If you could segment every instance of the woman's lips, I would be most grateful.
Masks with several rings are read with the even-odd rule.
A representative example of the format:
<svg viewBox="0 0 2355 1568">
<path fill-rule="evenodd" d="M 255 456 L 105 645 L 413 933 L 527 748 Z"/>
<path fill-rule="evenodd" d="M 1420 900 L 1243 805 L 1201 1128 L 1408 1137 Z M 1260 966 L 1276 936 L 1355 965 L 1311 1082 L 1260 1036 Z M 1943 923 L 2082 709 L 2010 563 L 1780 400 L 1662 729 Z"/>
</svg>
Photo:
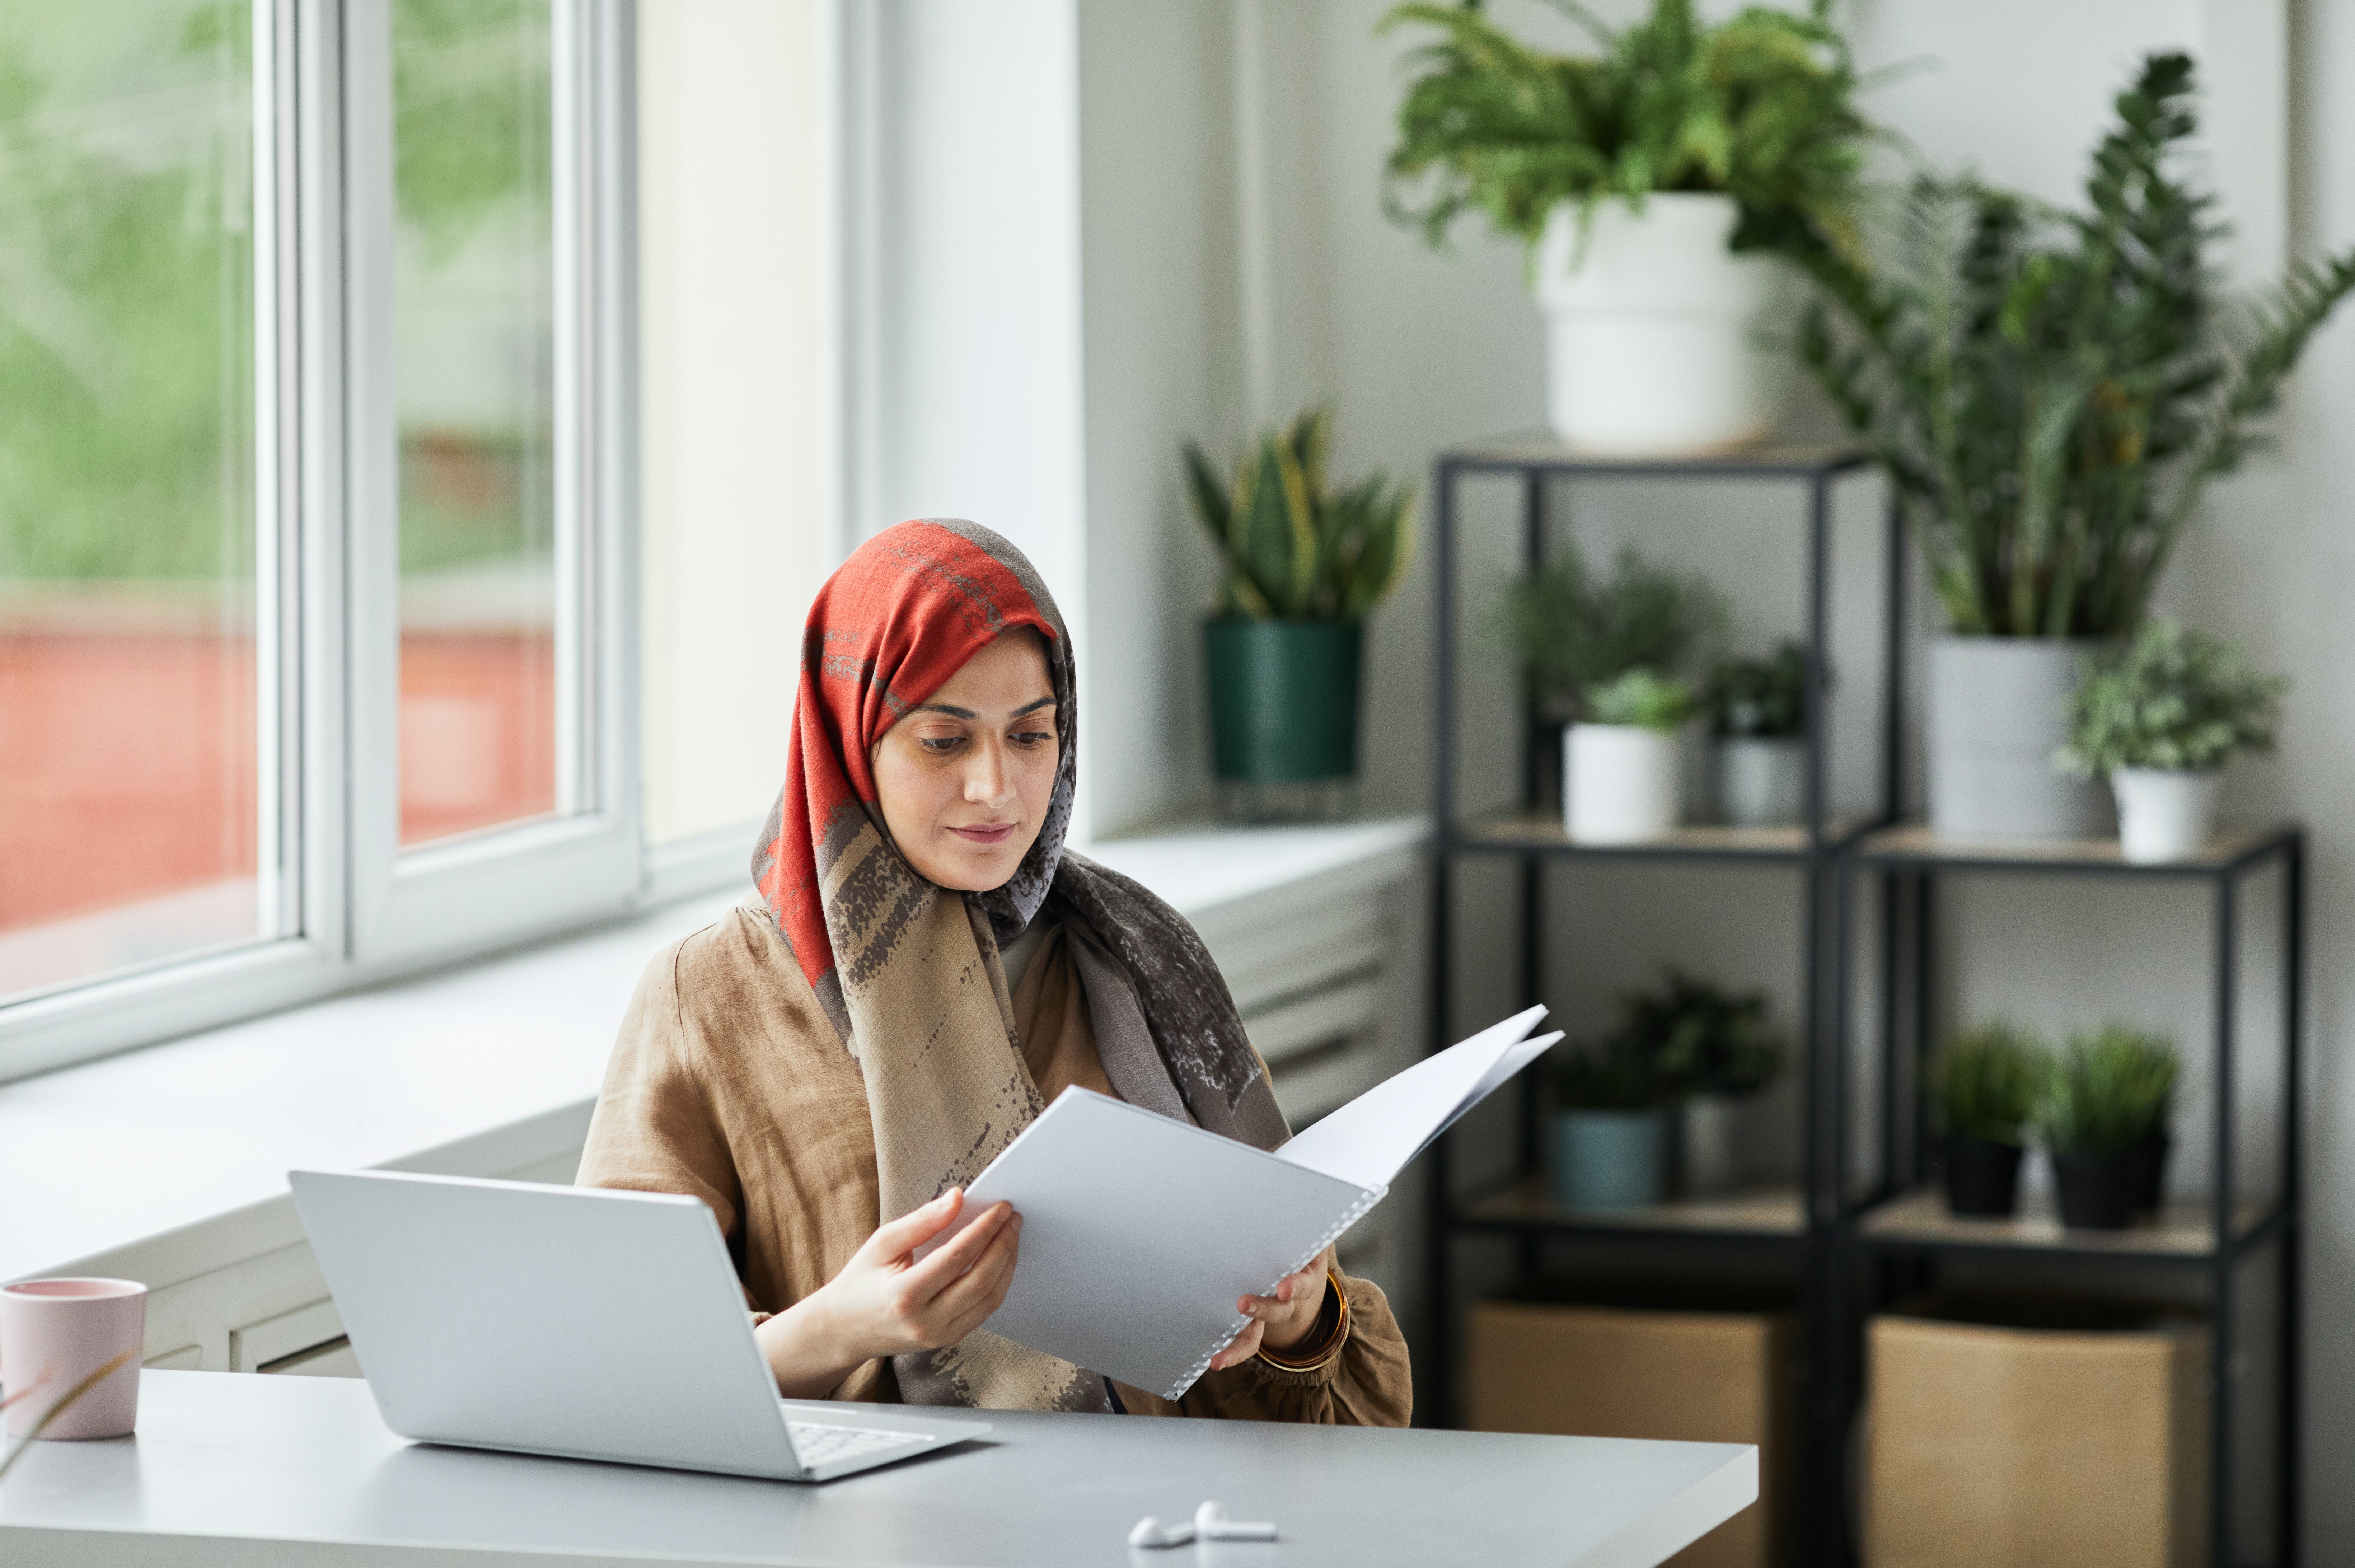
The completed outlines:
<svg viewBox="0 0 2355 1568">
<path fill-rule="evenodd" d="M 1014 833 L 1018 826 L 1016 822 L 964 827 L 951 827 L 949 831 L 971 843 L 985 846 L 993 846 L 1006 842 Z"/>
</svg>

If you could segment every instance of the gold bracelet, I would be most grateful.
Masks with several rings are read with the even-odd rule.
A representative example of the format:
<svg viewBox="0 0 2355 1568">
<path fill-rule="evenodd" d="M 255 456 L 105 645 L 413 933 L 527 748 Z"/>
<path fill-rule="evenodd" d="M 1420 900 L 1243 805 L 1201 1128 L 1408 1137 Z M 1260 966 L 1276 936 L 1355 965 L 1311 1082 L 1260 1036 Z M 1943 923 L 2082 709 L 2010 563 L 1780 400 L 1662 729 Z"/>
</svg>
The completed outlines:
<svg viewBox="0 0 2355 1568">
<path fill-rule="evenodd" d="M 1295 1373 L 1314 1372 L 1323 1370 L 1338 1356 L 1348 1341 L 1350 1317 L 1348 1299 L 1337 1273 L 1328 1268 L 1327 1272 L 1328 1284 L 1327 1303 L 1335 1308 L 1333 1324 L 1324 1337 L 1319 1349 L 1305 1358 L 1295 1359 L 1262 1349 L 1257 1354 L 1257 1359 L 1274 1370 Z M 1320 1308 L 1320 1319 L 1325 1310 Z"/>
</svg>

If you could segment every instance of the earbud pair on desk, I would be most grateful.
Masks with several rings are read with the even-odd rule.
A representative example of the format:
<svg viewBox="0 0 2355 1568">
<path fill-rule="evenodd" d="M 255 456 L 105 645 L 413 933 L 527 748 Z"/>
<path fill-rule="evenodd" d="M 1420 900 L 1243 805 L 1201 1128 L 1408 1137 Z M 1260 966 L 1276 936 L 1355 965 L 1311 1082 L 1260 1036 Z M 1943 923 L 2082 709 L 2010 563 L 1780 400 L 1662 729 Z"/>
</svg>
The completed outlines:
<svg viewBox="0 0 2355 1568">
<path fill-rule="evenodd" d="M 1146 1516 L 1132 1531 L 1127 1540 L 1131 1547 L 1161 1548 L 1188 1544 L 1196 1541 L 1273 1541 L 1278 1537 L 1274 1523 L 1230 1520 L 1221 1503 L 1207 1500 L 1199 1505 L 1191 1521 L 1165 1525 L 1155 1516 Z"/>
</svg>

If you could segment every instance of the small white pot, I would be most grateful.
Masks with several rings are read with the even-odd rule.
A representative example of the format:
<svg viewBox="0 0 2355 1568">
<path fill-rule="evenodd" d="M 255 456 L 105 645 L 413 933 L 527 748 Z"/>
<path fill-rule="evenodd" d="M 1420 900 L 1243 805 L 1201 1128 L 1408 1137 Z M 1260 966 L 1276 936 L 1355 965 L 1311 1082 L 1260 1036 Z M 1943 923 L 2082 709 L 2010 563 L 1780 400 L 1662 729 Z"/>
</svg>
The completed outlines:
<svg viewBox="0 0 2355 1568">
<path fill-rule="evenodd" d="M 1805 776 L 1805 742 L 1797 738 L 1728 737 L 1716 741 L 1715 752 L 1718 806 L 1726 823 L 1744 827 L 1786 826 L 1801 820 Z"/>
<path fill-rule="evenodd" d="M 2221 771 L 2192 773 L 2121 767 L 2113 771 L 2109 779 L 2117 802 L 2122 857 L 2130 863 L 2143 864 L 2173 861 L 2198 855 L 2211 839 L 2222 782 Z"/>
<path fill-rule="evenodd" d="M 1583 237 L 1576 206 L 1557 208 L 1540 240 L 1530 284 L 1547 325 L 1548 421 L 1564 443 L 1586 451 L 1633 457 L 1708 452 L 1761 438 L 1775 424 L 1791 374 L 1786 359 L 1756 341 L 1787 292 L 1788 282 L 1770 259 L 1726 251 L 1739 214 L 1731 196 L 1703 193 L 1653 193 L 1639 215 L 1617 198 L 1598 204 Z"/>
<path fill-rule="evenodd" d="M 1572 839 L 1593 843 L 1626 843 L 1661 837 L 1676 827 L 1679 797 L 1678 734 L 1636 726 L 1576 723 L 1566 728 L 1564 741 L 1565 826 Z"/>
</svg>

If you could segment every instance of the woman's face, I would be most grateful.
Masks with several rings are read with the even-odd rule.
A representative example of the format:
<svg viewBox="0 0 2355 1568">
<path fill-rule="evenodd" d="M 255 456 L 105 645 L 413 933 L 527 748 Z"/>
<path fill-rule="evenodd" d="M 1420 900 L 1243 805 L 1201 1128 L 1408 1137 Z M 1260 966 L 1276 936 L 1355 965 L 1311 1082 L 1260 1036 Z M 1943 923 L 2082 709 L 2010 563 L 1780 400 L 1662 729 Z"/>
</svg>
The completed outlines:
<svg viewBox="0 0 2355 1568">
<path fill-rule="evenodd" d="M 1060 761 L 1053 688 L 1038 637 L 1026 628 L 1007 632 L 978 652 L 923 704 L 906 712 L 875 744 L 869 757 L 885 820 L 897 845 L 918 874 L 944 888 L 977 892 L 996 889 L 1010 880 L 1042 828 Z"/>
</svg>

